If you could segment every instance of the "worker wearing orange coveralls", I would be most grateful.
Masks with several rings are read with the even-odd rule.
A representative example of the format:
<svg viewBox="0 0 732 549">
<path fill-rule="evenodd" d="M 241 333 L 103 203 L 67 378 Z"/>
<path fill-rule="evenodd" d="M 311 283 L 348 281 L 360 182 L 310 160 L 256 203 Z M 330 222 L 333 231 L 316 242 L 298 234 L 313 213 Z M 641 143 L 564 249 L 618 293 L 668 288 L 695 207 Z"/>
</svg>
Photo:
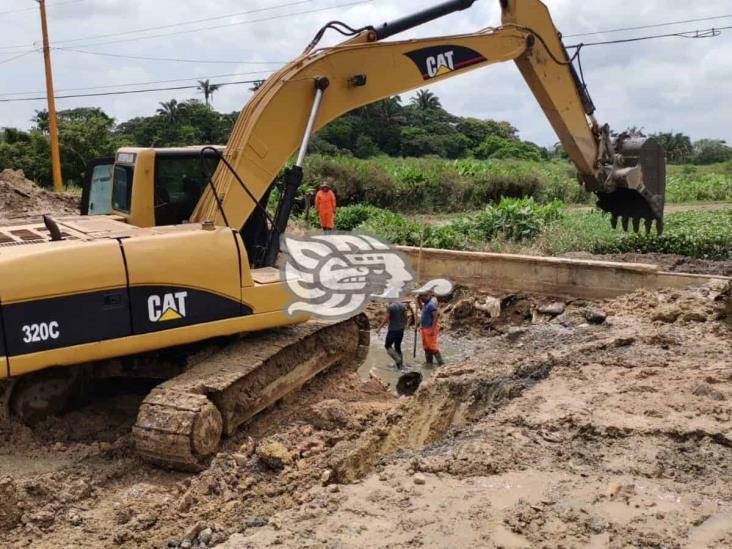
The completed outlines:
<svg viewBox="0 0 732 549">
<path fill-rule="evenodd" d="M 316 195 L 315 202 L 315 206 L 319 214 L 321 228 L 327 233 L 333 230 L 335 225 L 334 220 L 336 208 L 336 197 L 329 183 L 326 182 L 321 184 L 319 192 Z"/>
<path fill-rule="evenodd" d="M 427 292 L 420 295 L 419 298 L 422 308 L 421 315 L 421 335 L 427 364 L 433 364 L 433 358 L 437 360 L 438 365 L 443 365 L 444 361 L 439 350 L 438 344 L 439 324 L 439 306 L 436 298 L 431 292 Z"/>
</svg>

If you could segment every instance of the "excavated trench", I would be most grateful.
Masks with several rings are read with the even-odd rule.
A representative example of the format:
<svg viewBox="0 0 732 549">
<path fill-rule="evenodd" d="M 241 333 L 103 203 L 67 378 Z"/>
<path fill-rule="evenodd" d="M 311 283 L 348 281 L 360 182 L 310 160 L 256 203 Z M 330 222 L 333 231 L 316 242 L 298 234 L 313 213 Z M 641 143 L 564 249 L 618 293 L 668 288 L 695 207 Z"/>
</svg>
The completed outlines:
<svg viewBox="0 0 732 549">
<path fill-rule="evenodd" d="M 567 363 L 567 358 L 547 356 L 532 361 L 508 366 L 494 377 L 487 377 L 475 380 L 470 377 L 474 370 L 457 369 L 436 373 L 433 380 L 428 381 L 411 400 L 385 417 L 354 444 L 348 444 L 336 449 L 330 461 L 335 480 L 346 483 L 356 481 L 372 471 L 376 463 L 385 455 L 421 450 L 426 447 L 440 444 L 450 432 L 493 412 L 547 377 L 555 366 Z"/>
</svg>

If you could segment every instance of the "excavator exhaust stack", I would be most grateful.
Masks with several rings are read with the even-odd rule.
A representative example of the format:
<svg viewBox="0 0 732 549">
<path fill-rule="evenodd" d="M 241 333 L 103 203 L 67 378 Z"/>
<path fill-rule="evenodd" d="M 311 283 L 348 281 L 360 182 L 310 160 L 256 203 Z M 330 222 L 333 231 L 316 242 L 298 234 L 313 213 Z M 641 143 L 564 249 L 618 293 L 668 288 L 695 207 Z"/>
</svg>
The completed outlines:
<svg viewBox="0 0 732 549">
<path fill-rule="evenodd" d="M 665 152 L 662 146 L 652 138 L 638 137 L 629 137 L 621 135 L 615 142 L 613 147 L 615 152 L 613 165 L 608 170 L 608 178 L 602 192 L 597 192 L 598 198 L 597 207 L 611 214 L 612 227 L 616 229 L 619 219 L 624 230 L 628 231 L 630 224 L 635 232 L 639 232 L 642 220 L 646 233 L 649 233 L 655 219 L 658 235 L 662 234 L 664 226 L 663 222 L 665 198 L 666 172 Z"/>
</svg>

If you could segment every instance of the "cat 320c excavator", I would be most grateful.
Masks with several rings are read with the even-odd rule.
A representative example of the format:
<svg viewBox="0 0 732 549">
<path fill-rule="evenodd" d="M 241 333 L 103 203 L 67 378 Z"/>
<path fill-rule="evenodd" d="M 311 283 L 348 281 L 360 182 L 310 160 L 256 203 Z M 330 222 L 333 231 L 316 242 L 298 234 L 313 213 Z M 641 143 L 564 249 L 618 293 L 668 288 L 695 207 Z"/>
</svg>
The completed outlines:
<svg viewBox="0 0 732 549">
<path fill-rule="evenodd" d="M 514 60 L 578 171 L 581 185 L 597 194 L 599 206 L 627 225 L 662 223 L 665 181 L 664 151 L 654 142 L 629 135 L 611 139 L 609 128 L 596 122 L 593 103 L 566 50 L 544 4 L 537 0 L 501 0 L 502 26 L 469 34 L 388 42 L 390 36 L 473 5 L 476 0 L 453 0 L 384 25 L 354 29 L 337 21 L 324 26 L 302 55 L 271 76 L 246 105 L 225 148 L 207 147 L 162 150 L 126 148 L 116 154 L 108 181 L 96 176 L 84 198 L 86 212 L 107 214 L 44 219 L 44 223 L 0 228 L 0 378 L 0 414 L 31 422 L 62 409 L 80 386 L 88 379 L 143 377 L 162 380 L 142 402 L 133 432 L 140 455 L 161 465 L 196 470 L 217 450 L 221 437 L 230 434 L 242 423 L 330 365 L 359 356 L 368 342 L 368 328 L 356 319 L 326 324 L 285 314 L 289 297 L 275 264 L 301 178 L 303 162 L 312 132 L 352 109 L 498 62 Z M 337 46 L 318 48 L 318 43 L 328 29 L 349 37 Z M 267 215 L 267 204 L 273 187 L 278 186 L 280 198 L 274 216 Z M 201 178 L 205 165 L 216 163 L 212 178 Z M 294 165 L 277 181 L 288 160 L 298 151 Z"/>
</svg>

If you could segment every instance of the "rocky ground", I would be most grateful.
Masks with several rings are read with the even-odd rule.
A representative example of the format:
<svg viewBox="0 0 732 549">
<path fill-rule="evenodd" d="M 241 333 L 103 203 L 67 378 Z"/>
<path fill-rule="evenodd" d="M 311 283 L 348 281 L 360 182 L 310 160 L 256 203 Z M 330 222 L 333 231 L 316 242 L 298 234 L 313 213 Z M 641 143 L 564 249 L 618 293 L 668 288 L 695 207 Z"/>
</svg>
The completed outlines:
<svg viewBox="0 0 732 549">
<path fill-rule="evenodd" d="M 727 305 L 717 288 L 691 291 L 642 292 L 602 303 L 533 301 L 527 296 L 507 300 L 492 328 L 485 296 L 460 295 L 447 310 L 452 332 L 462 330 L 482 339 L 472 359 L 440 369 L 412 398 L 395 398 L 374 380 L 363 382 L 348 366 L 318 377 L 302 391 L 246 425 L 201 474 L 162 471 L 139 461 L 130 445 L 129 429 L 142 394 L 99 387 L 101 398 L 80 410 L 30 429 L 12 423 L 0 426 L 0 544 L 4 547 L 210 547 L 224 542 L 223 547 L 391 547 L 410 546 L 581 547 L 717 547 L 732 543 L 732 430 L 732 332 Z M 515 303 L 533 303 L 528 313 L 516 313 Z M 504 321 L 515 313 L 521 321 Z"/>
</svg>

